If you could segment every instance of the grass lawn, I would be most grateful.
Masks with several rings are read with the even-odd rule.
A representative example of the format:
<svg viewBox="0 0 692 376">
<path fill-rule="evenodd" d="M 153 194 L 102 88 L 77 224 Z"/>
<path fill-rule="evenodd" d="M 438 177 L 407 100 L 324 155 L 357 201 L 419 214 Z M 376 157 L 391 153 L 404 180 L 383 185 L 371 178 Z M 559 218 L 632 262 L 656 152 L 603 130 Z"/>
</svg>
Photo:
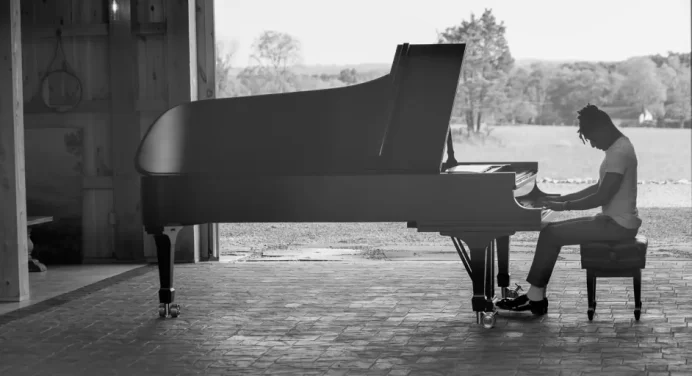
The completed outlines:
<svg viewBox="0 0 692 376">
<path fill-rule="evenodd" d="M 503 161 L 537 161 L 539 165 L 538 177 L 557 179 L 580 178 L 598 178 L 598 169 L 604 155 L 602 151 L 592 148 L 589 144 L 584 145 L 578 137 L 576 126 L 502 126 L 494 127 L 484 142 L 480 140 L 464 141 L 459 137 L 455 137 L 455 157 L 460 162 Z M 683 179 L 692 180 L 692 131 L 687 129 L 631 128 L 621 128 L 622 132 L 631 139 L 637 153 L 639 162 L 638 180 L 676 180 Z"/>
<path fill-rule="evenodd" d="M 461 162 L 500 161 L 537 161 L 539 165 L 539 178 L 549 177 L 555 179 L 582 178 L 598 178 L 598 169 L 605 153 L 582 143 L 576 132 L 576 127 L 526 126 L 505 126 L 494 128 L 484 142 L 480 139 L 464 140 L 458 136 L 455 140 L 456 159 Z M 318 244 L 326 246 L 365 249 L 374 249 L 383 245 L 402 245 L 449 244 L 449 239 L 436 233 L 419 233 L 406 227 L 404 223 L 244 223 L 240 224 L 222 224 L 220 228 L 220 242 L 222 254 L 229 254 L 238 250 L 269 249 L 282 249 Z M 623 132 L 632 140 L 639 159 L 638 180 L 692 180 L 691 129 L 623 128 Z M 682 245 L 689 246 L 692 235 L 690 224 L 690 210 L 687 190 L 683 191 L 684 201 L 679 191 L 686 186 L 666 186 L 652 185 L 656 192 L 649 192 L 642 187 L 640 215 L 644 221 L 640 233 L 650 238 L 650 249 L 677 249 Z M 538 232 L 525 232 L 513 236 L 513 242 L 535 244 Z M 560 213 L 560 219 L 595 213 L 598 209 L 587 212 Z M 680 199 L 674 200 L 674 207 L 668 207 L 671 203 L 657 198 L 674 194 Z M 545 185 L 541 187 L 549 192 L 559 193 L 554 186 Z M 582 189 L 584 185 L 570 185 L 570 192 Z"/>
</svg>

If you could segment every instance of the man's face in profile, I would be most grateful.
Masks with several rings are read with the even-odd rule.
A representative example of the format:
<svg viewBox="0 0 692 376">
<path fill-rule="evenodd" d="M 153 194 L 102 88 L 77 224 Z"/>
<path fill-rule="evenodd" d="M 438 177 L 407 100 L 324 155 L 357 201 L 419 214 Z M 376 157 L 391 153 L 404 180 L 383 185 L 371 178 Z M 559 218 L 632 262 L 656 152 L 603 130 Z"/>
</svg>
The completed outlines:
<svg viewBox="0 0 692 376">
<path fill-rule="evenodd" d="M 606 149 L 605 145 L 606 139 L 607 134 L 603 128 L 596 128 L 598 129 L 593 129 L 583 133 L 584 137 L 591 145 L 594 148 L 605 151 Z"/>
</svg>

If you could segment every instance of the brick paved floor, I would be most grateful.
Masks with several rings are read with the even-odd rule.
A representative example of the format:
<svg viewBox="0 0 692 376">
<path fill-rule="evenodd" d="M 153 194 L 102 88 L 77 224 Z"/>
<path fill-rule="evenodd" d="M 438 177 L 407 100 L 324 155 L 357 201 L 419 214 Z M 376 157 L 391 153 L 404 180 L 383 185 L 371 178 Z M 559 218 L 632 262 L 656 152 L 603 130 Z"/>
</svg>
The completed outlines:
<svg viewBox="0 0 692 376">
<path fill-rule="evenodd" d="M 311 375 L 640 375 L 691 375 L 692 369 L 692 261 L 650 260 L 643 274 L 643 311 L 641 321 L 634 321 L 631 279 L 603 279 L 598 281 L 598 311 L 592 323 L 586 318 L 585 276 L 577 261 L 559 261 L 549 290 L 550 314 L 537 319 L 528 314 L 501 314 L 494 329 L 487 330 L 476 324 L 470 306 L 470 281 L 461 263 L 368 262 L 360 263 L 315 262 L 282 262 L 181 265 L 177 267 L 177 300 L 182 306 L 182 315 L 176 319 L 157 318 L 157 272 L 152 266 L 120 278 L 11 315 L 0 316 L 0 375 L 178 375 L 197 374 L 234 375 L 258 374 Z M 513 280 L 522 284 L 530 264 L 526 260 L 512 262 Z"/>
</svg>

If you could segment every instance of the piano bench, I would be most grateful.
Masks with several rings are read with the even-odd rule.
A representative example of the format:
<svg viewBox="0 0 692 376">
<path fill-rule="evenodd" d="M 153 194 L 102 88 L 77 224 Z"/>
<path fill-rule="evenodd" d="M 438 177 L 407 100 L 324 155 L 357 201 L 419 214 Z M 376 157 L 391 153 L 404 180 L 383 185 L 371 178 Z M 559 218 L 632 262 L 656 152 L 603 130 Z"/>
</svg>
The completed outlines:
<svg viewBox="0 0 692 376">
<path fill-rule="evenodd" d="M 641 269 L 645 269 L 648 241 L 646 237 L 639 235 L 634 238 L 620 241 L 592 242 L 580 245 L 581 264 L 582 269 L 586 269 L 588 297 L 588 319 L 592 321 L 596 306 L 595 296 L 596 292 L 596 278 L 601 277 L 629 277 L 633 278 L 635 301 L 634 317 L 639 321 L 641 310 Z"/>
</svg>

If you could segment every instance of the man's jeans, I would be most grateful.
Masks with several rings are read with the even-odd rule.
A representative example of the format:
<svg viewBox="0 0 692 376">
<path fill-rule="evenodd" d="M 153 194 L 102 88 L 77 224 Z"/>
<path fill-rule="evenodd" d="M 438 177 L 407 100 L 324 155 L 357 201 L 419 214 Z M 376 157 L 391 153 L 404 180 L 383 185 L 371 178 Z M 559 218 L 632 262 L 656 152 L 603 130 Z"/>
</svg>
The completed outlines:
<svg viewBox="0 0 692 376">
<path fill-rule="evenodd" d="M 548 283 L 562 246 L 569 245 L 577 245 L 594 241 L 614 241 L 634 238 L 638 234 L 638 229 L 628 229 L 620 225 L 609 216 L 601 215 L 595 215 L 550 223 L 540 231 L 539 237 L 533 261 L 527 280 L 533 286 L 544 288 Z"/>
</svg>

